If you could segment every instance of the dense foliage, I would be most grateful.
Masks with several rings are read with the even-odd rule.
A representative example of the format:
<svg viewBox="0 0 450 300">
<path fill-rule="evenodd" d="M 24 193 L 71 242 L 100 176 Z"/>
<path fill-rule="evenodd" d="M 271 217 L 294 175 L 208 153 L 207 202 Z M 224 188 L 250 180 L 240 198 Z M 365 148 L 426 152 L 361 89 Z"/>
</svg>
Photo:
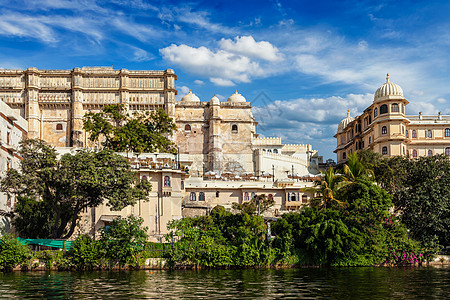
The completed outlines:
<svg viewBox="0 0 450 300">
<path fill-rule="evenodd" d="M 9 234 L 5 234 L 0 237 L 0 269 L 4 271 L 10 271 L 12 268 L 25 262 L 30 258 L 31 254 L 28 246 L 20 244 L 19 241 Z"/>
<path fill-rule="evenodd" d="M 406 157 L 395 157 L 382 159 L 381 157 L 368 151 L 364 151 L 359 154 L 363 159 L 370 163 L 373 167 L 377 182 L 393 196 L 393 201 L 403 223 L 410 229 L 410 233 L 413 238 L 420 241 L 425 247 L 436 248 L 437 244 L 444 246 L 450 245 L 450 162 L 449 158 L 443 155 L 437 155 L 430 157 L 423 157 L 411 159 Z"/>
<path fill-rule="evenodd" d="M 147 181 L 136 182 L 135 173 L 131 171 L 129 163 L 125 158 L 107 150 L 96 152 L 81 150 L 74 154 L 65 154 L 58 160 L 56 150 L 40 140 L 27 140 L 22 143 L 20 154 L 22 158 L 20 170 L 10 169 L 5 177 L 0 183 L 0 190 L 9 193 L 17 195 L 18 203 L 14 211 L 13 224 L 23 238 L 69 238 L 73 233 L 80 213 L 89 207 L 95 207 L 105 202 L 114 210 L 119 210 L 128 205 L 132 205 L 138 200 L 146 200 L 151 187 Z"/>
<path fill-rule="evenodd" d="M 89 134 L 90 140 L 95 142 L 100 141 L 104 148 L 119 152 L 131 151 L 139 153 L 146 152 L 177 152 L 172 141 L 168 138 L 176 128 L 174 122 L 162 109 L 155 111 L 136 112 L 131 115 L 126 113 L 124 106 L 122 104 L 105 106 L 102 112 L 96 113 L 88 112 L 84 118 L 84 128 Z"/>
</svg>

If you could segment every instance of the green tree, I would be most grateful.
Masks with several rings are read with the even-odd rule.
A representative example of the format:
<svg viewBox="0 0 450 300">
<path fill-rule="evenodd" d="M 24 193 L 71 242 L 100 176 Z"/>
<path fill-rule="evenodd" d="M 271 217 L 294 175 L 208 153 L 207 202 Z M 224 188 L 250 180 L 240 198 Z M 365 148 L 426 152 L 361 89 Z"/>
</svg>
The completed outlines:
<svg viewBox="0 0 450 300">
<path fill-rule="evenodd" d="M 142 227 L 143 219 L 139 217 L 130 216 L 126 218 L 119 217 L 114 219 L 109 226 L 106 226 L 101 229 L 101 233 L 100 244 L 104 252 L 106 259 L 110 261 L 113 265 L 118 264 L 122 266 L 133 261 L 134 256 L 144 249 L 144 245 L 148 238 L 146 227 Z"/>
<path fill-rule="evenodd" d="M 262 195 L 256 195 L 249 201 L 243 202 L 242 204 L 236 203 L 232 203 L 232 208 L 238 211 L 252 215 L 256 214 L 257 215 L 263 214 L 265 212 L 271 207 L 274 205 L 275 202 L 272 197 L 271 199 L 267 198 L 265 194 L 260 194 Z"/>
<path fill-rule="evenodd" d="M 336 174 L 332 167 L 322 173 L 323 176 L 321 181 L 316 181 L 314 187 L 310 188 L 303 188 L 302 191 L 311 192 L 315 195 L 310 201 L 310 207 L 317 207 L 321 209 L 329 208 L 335 206 L 344 205 L 344 203 L 336 198 L 335 196 L 338 190 L 348 184 L 343 176 Z"/>
<path fill-rule="evenodd" d="M 88 112 L 84 118 L 84 128 L 89 134 L 89 139 L 94 142 L 101 141 L 104 148 L 119 152 L 131 151 L 139 153 L 146 152 L 168 152 L 175 153 L 176 149 L 168 137 L 172 134 L 176 127 L 172 119 L 162 109 L 155 111 L 136 112 L 130 115 L 126 113 L 124 106 L 122 104 L 105 106 L 102 112 L 96 113 Z"/>
<path fill-rule="evenodd" d="M 147 181 L 138 182 L 135 173 L 131 171 L 129 163 L 125 158 L 107 150 L 96 152 L 85 150 L 78 151 L 75 155 L 65 154 L 58 160 L 56 150 L 40 140 L 27 140 L 22 143 L 20 154 L 23 158 L 20 170 L 10 169 L 0 184 L 1 191 L 18 195 L 19 203 L 13 221 L 16 228 L 22 235 L 31 238 L 45 237 L 58 238 L 69 238 L 73 233 L 80 214 L 84 209 L 98 206 L 105 202 L 114 210 L 119 210 L 140 200 L 146 200 L 151 187 Z M 28 224 L 41 224 L 45 222 L 49 223 L 40 230 Z M 39 208 L 39 212 L 34 211 Z"/>
<path fill-rule="evenodd" d="M 353 182 L 359 179 L 374 179 L 374 174 L 373 170 L 369 169 L 355 153 L 348 155 L 348 159 L 347 163 L 343 166 L 343 171 L 345 178 L 349 181 Z"/>
</svg>

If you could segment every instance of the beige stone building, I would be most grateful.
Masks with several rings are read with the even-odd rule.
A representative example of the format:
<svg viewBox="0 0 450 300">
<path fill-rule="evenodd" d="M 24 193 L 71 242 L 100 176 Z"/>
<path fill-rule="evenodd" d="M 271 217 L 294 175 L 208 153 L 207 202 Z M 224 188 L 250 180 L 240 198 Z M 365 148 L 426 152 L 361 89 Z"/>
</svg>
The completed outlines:
<svg viewBox="0 0 450 300">
<path fill-rule="evenodd" d="M 23 118 L 0 99 L 0 179 L 4 176 L 9 169 L 14 168 L 19 168 L 21 158 L 17 152 L 21 141 L 27 138 L 27 132 L 28 126 L 27 121 Z M 6 231 L 10 229 L 9 219 L 7 215 L 15 205 L 15 198 L 12 196 L 4 193 L 0 193 L 0 227 L 5 227 Z"/>
<path fill-rule="evenodd" d="M 444 154 L 450 157 L 450 116 L 443 116 L 440 112 L 434 116 L 426 116 L 421 113 L 417 116 L 409 116 L 405 115 L 406 106 L 409 102 L 404 97 L 402 88 L 394 83 L 390 82 L 388 73 L 385 83 L 376 91 L 373 102 L 361 115 L 354 118 L 348 113 L 346 118 L 339 123 L 335 137 L 338 145 L 334 151 L 337 155 L 337 163 L 344 163 L 350 154 L 363 149 L 370 149 L 387 157 L 401 155 L 412 157 L 427 156 L 438 154 Z"/>
<path fill-rule="evenodd" d="M 168 115 L 174 119 L 177 130 L 171 138 L 179 147 L 179 154 L 175 156 L 170 154 L 127 154 L 141 180 L 144 176 L 152 182 L 153 189 L 147 202 L 142 202 L 118 212 L 113 212 L 105 205 L 89 210 L 83 218 L 80 230 L 94 233 L 117 216 L 133 214 L 141 216 L 153 237 L 159 238 L 166 233 L 166 226 L 170 220 L 192 215 L 206 214 L 215 206 L 221 204 L 230 210 L 233 202 L 241 203 L 249 200 L 255 195 L 263 194 L 274 199 L 276 204 L 267 214 L 278 215 L 290 210 L 298 209 L 313 196 L 301 191 L 306 186 L 310 186 L 322 160 L 317 151 L 307 144 L 282 144 L 281 138 L 271 138 L 257 137 L 257 123 L 253 115 L 251 103 L 236 91 L 224 102 L 215 97 L 203 102 L 191 91 L 179 101 L 175 101 L 175 84 L 176 76 L 173 70 L 157 71 L 145 71 L 117 70 L 101 67 L 83 67 L 70 70 L 40 70 L 33 68 L 25 70 L 0 70 L 0 98 L 16 113 L 28 120 L 29 138 L 41 138 L 56 147 L 61 154 L 72 151 L 79 147 L 94 147 L 83 129 L 82 118 L 87 111 L 99 112 L 105 105 L 122 103 L 128 111 L 164 109 Z"/>
</svg>

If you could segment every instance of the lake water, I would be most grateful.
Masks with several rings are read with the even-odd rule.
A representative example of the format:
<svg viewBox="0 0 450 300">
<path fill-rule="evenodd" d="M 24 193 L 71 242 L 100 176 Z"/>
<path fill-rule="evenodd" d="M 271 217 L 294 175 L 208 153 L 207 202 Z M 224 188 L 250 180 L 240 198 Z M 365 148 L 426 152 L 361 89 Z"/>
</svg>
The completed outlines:
<svg viewBox="0 0 450 300">
<path fill-rule="evenodd" d="M 279 270 L 240 270 L 164 271 L 121 271 L 99 272 L 33 272 L 0 274 L 0 299 L 176 299 L 315 299 L 319 298 L 336 299 L 450 299 L 450 268 L 425 267 L 421 268 L 368 268 L 344 268 L 322 269 L 314 268 Z"/>
</svg>

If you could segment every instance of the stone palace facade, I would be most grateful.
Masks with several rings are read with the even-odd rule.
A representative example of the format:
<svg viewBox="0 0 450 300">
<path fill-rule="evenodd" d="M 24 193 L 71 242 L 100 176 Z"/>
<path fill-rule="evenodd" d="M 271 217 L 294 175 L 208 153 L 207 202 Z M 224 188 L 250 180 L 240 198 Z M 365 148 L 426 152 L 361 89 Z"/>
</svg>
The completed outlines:
<svg viewBox="0 0 450 300">
<path fill-rule="evenodd" d="M 388 73 L 385 83 L 376 91 L 373 102 L 361 115 L 354 118 L 347 112 L 347 117 L 339 123 L 335 137 L 338 145 L 334 151 L 337 155 L 337 164 L 346 163 L 349 154 L 365 149 L 370 149 L 386 157 L 402 155 L 411 157 L 426 156 L 432 156 L 436 154 L 444 154 L 450 157 L 450 116 L 445 116 L 439 113 L 433 116 L 426 116 L 421 113 L 417 116 L 409 116 L 405 115 L 406 106 L 409 102 L 404 97 L 402 88 L 394 83 L 390 82 Z"/>
</svg>

